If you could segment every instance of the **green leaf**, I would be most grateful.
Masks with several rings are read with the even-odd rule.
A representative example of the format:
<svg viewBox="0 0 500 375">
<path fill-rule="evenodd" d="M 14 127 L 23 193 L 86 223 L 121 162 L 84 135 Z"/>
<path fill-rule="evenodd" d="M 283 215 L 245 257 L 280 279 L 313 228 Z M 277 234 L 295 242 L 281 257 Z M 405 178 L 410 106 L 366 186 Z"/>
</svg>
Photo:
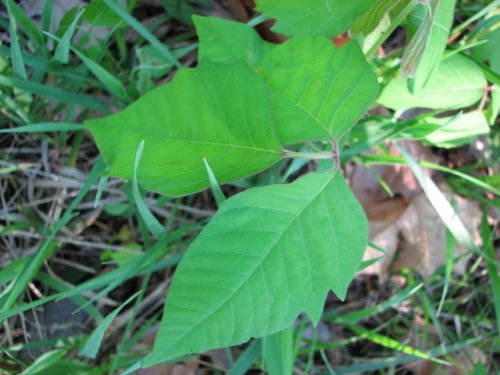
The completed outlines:
<svg viewBox="0 0 500 375">
<path fill-rule="evenodd" d="M 383 18 L 387 16 L 391 10 L 402 5 L 405 6 L 412 0 L 376 0 L 374 4 L 359 18 L 353 26 L 351 31 L 354 33 L 361 33 L 367 35 L 374 31 L 379 25 Z"/>
<path fill-rule="evenodd" d="M 472 61 L 463 56 L 456 54 L 440 63 L 433 78 L 425 88 L 417 91 L 413 95 L 408 91 L 406 83 L 401 74 L 387 84 L 378 100 L 381 105 L 397 110 L 405 110 L 411 108 L 420 107 L 438 109 L 446 109 L 467 107 L 477 102 L 483 96 L 483 90 L 487 83 L 479 67 Z"/>
<path fill-rule="evenodd" d="M 111 9 L 101 0 L 95 0 L 90 3 L 84 7 L 84 12 L 82 18 L 94 26 L 98 26 L 111 27 L 117 28 L 126 26 L 126 25 L 122 18 L 118 15 Z"/>
<path fill-rule="evenodd" d="M 279 137 L 283 144 L 297 143 L 309 140 L 329 140 L 341 138 L 366 111 L 378 93 L 378 82 L 365 59 L 362 52 L 355 42 L 346 44 L 339 50 L 328 38 L 318 37 L 290 40 L 280 45 L 274 45 L 263 41 L 253 29 L 246 25 L 215 18 L 195 17 L 194 20 L 200 40 L 199 56 L 201 60 L 228 62 L 236 60 L 242 61 L 259 75 L 269 89 L 273 113 Z"/>
<path fill-rule="evenodd" d="M 338 0 L 296 0 L 292 1 L 274 0 L 257 0 L 257 10 L 272 18 L 276 18 L 277 22 L 272 31 L 284 34 L 288 36 L 300 37 L 318 35 L 323 35 L 328 37 L 332 37 L 341 33 L 348 29 L 356 20 L 362 14 L 373 4 L 374 0 L 352 0 L 348 1 Z"/>
<path fill-rule="evenodd" d="M 330 289 L 341 298 L 345 297 L 347 288 L 362 259 L 367 243 L 367 220 L 364 212 L 340 173 L 310 173 L 289 185 L 279 185 L 250 189 L 225 201 L 218 212 L 189 248 L 178 268 L 168 295 L 162 322 L 153 351 L 142 363 L 147 367 L 184 354 L 243 343 L 252 337 L 268 335 L 284 329 L 290 325 L 300 312 L 305 312 L 315 325 L 319 321 L 327 293 Z"/>
<path fill-rule="evenodd" d="M 379 3 L 374 5 L 373 7 L 363 14 L 352 28 L 351 32 L 351 36 L 357 40 L 366 56 L 372 56 L 376 51 L 391 35 L 397 27 L 405 21 L 407 16 L 416 5 L 416 0 L 401 0 L 387 3 L 385 0 L 379 0 Z M 371 32 L 367 33 L 375 24 L 377 26 Z"/>
<path fill-rule="evenodd" d="M 136 50 L 137 57 L 140 63 L 137 67 L 137 69 L 146 71 L 151 74 L 152 78 L 159 78 L 163 76 L 171 70 L 173 66 L 173 64 L 165 60 L 161 54 L 155 49 L 150 45 L 148 45 L 141 48 L 137 47 Z"/>
<path fill-rule="evenodd" d="M 209 183 L 203 159 L 206 158 L 219 182 L 223 183 L 256 173 L 270 166 L 281 158 L 281 146 L 275 133 L 266 87 L 257 74 L 239 63 L 221 64 L 206 62 L 193 69 L 186 69 L 179 72 L 171 83 L 153 90 L 125 110 L 112 116 L 86 122 L 109 168 L 109 174 L 132 179 L 136 151 L 141 141 L 145 141 L 141 164 L 138 170 L 138 181 L 146 189 L 172 196 L 190 194 L 208 187 Z"/>
<path fill-rule="evenodd" d="M 426 120 L 432 124 L 446 124 L 446 125 L 426 136 L 425 140 L 438 147 L 449 148 L 458 147 L 469 143 L 478 136 L 488 134 L 490 131 L 487 120 L 482 111 L 476 110 L 462 115 L 455 119 L 449 117 L 439 118 L 433 118 Z"/>
<path fill-rule="evenodd" d="M 415 72 L 426 49 L 427 43 L 429 41 L 434 21 L 436 10 L 438 4 L 438 0 L 433 0 L 431 4 L 428 0 L 421 3 L 425 10 L 422 21 L 420 25 L 408 44 L 401 59 L 401 69 L 405 78 L 412 78 L 415 76 Z"/>
<path fill-rule="evenodd" d="M 494 125 L 500 112 L 500 86 L 496 85 L 493 85 L 491 91 L 491 99 L 489 104 L 485 112 L 486 117 L 487 115 L 488 122 L 490 125 Z"/>
<path fill-rule="evenodd" d="M 476 26 L 475 31 L 477 39 L 483 43 L 473 48 L 472 53 L 479 61 L 488 61 L 491 69 L 498 74 L 500 74 L 500 48 L 497 47 L 500 45 L 500 27 L 498 26 L 500 22 L 500 14 L 496 14 L 487 18 Z"/>
<path fill-rule="evenodd" d="M 455 4 L 456 0 L 427 0 L 430 2 L 431 14 L 426 16 L 426 12 L 423 5 L 417 6 L 408 18 L 409 28 L 414 30 L 419 29 L 415 33 L 414 37 L 418 37 L 422 39 L 419 43 L 411 41 L 407 48 L 405 55 L 412 54 L 411 48 L 414 42 L 416 48 L 422 48 L 414 56 L 415 60 L 409 59 L 412 64 L 409 76 L 414 76 L 413 83 L 414 90 L 417 91 L 434 81 L 437 68 L 441 60 L 446 47 L 448 38 L 453 20 Z"/>
</svg>

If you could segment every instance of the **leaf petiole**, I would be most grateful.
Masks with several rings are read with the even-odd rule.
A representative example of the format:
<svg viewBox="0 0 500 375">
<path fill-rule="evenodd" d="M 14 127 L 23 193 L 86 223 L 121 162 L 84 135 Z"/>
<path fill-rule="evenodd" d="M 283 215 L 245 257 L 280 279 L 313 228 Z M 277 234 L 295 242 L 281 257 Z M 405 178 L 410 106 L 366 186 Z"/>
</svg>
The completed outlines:
<svg viewBox="0 0 500 375">
<path fill-rule="evenodd" d="M 302 158 L 314 160 L 335 159 L 337 155 L 338 154 L 334 151 L 324 152 L 318 153 L 298 152 L 287 150 L 283 150 L 281 154 L 285 157 L 292 158 Z"/>
</svg>

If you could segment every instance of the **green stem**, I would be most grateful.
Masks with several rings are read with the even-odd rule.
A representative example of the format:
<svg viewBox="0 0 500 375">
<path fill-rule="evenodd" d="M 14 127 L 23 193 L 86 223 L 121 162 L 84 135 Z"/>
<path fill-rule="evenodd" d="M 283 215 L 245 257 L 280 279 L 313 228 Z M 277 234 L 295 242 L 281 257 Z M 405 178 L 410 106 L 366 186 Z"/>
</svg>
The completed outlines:
<svg viewBox="0 0 500 375">
<path fill-rule="evenodd" d="M 287 150 L 283 150 L 282 153 L 284 157 L 295 158 L 303 158 L 308 159 L 315 160 L 334 159 L 337 155 L 336 152 L 331 151 L 327 152 L 315 153 L 308 153 L 298 152 Z"/>
</svg>

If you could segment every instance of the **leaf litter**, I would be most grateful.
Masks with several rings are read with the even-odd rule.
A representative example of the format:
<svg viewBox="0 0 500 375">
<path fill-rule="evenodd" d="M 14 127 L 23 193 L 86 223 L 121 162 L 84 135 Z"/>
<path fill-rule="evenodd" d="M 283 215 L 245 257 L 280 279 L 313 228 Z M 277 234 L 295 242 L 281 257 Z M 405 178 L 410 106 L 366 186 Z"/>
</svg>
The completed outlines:
<svg viewBox="0 0 500 375">
<path fill-rule="evenodd" d="M 370 222 L 370 241 L 386 251 L 385 256 L 378 262 L 362 270 L 360 274 L 377 275 L 384 281 L 391 275 L 404 268 L 413 268 L 427 280 L 435 271 L 446 263 L 446 226 L 421 189 L 410 170 L 405 166 L 386 165 L 372 167 L 375 171 L 387 184 L 392 191 L 393 197 L 382 187 L 374 176 L 374 172 L 362 165 L 356 165 L 350 172 L 350 180 L 356 195 L 364 207 Z M 479 225 L 481 221 L 480 203 L 455 195 L 451 196 L 451 190 L 443 179 L 439 184 L 442 191 L 446 192 L 448 199 L 455 202 L 456 210 L 475 240 L 476 244 L 480 245 Z M 438 162 L 438 157 L 433 154 L 430 149 L 419 143 L 406 142 L 405 146 L 409 148 L 416 159 Z M 452 268 L 459 275 L 463 275 L 466 269 L 468 258 L 463 256 L 469 252 L 463 246 L 457 245 L 453 257 L 463 257 Z M 370 247 L 366 251 L 364 261 L 381 257 L 381 252 Z M 395 149 L 390 147 L 391 154 L 396 155 Z M 427 171 L 432 175 L 439 179 L 435 172 Z"/>
</svg>

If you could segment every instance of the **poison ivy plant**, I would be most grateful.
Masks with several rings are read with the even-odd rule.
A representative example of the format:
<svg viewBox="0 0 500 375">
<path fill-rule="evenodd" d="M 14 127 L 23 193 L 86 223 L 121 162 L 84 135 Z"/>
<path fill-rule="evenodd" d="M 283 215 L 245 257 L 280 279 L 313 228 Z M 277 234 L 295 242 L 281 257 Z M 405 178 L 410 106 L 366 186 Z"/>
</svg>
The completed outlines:
<svg viewBox="0 0 500 375">
<path fill-rule="evenodd" d="M 145 144 L 141 165 L 138 170 L 138 180 L 144 188 L 173 196 L 190 194 L 210 186 L 203 161 L 205 157 L 221 184 L 259 172 L 286 155 L 284 145 L 313 140 L 339 140 L 365 111 L 378 93 L 378 83 L 358 47 L 353 42 L 339 49 L 326 38 L 316 37 L 290 41 L 279 46 L 273 46 L 261 40 L 250 27 L 227 21 L 199 17 L 195 19 L 200 35 L 200 65 L 195 69 L 185 69 L 176 76 L 172 83 L 152 91 L 122 112 L 106 118 L 86 121 L 112 174 L 130 180 L 133 174 L 133 162 L 138 145 L 144 140 Z M 232 41 L 227 36 L 232 36 L 236 39 Z"/>
<path fill-rule="evenodd" d="M 338 149 L 315 154 L 291 152 L 286 145 L 318 140 L 337 145 L 378 94 L 378 84 L 357 43 L 350 43 L 339 49 L 325 37 L 311 37 L 289 41 L 277 47 L 262 41 L 250 27 L 227 21 L 196 17 L 195 21 L 200 37 L 199 65 L 195 68 L 180 70 L 171 83 L 153 90 L 123 111 L 108 117 L 86 122 L 108 166 L 108 173 L 138 182 L 143 188 L 172 196 L 181 196 L 205 189 L 216 180 L 223 183 L 255 174 L 285 157 L 301 157 L 338 159 Z M 153 353 L 144 359 L 143 366 L 150 366 L 181 355 L 241 343 L 251 338 L 270 334 L 288 327 L 302 311 L 317 324 L 329 289 L 344 299 L 349 283 L 360 264 L 367 241 L 367 218 L 345 182 L 337 167 L 334 171 L 309 174 L 290 184 L 252 188 L 225 201 L 218 212 L 188 249 L 176 272 Z M 139 145 L 142 153 L 139 166 L 135 161 Z M 210 167 L 211 181 L 206 169 Z"/>
</svg>

